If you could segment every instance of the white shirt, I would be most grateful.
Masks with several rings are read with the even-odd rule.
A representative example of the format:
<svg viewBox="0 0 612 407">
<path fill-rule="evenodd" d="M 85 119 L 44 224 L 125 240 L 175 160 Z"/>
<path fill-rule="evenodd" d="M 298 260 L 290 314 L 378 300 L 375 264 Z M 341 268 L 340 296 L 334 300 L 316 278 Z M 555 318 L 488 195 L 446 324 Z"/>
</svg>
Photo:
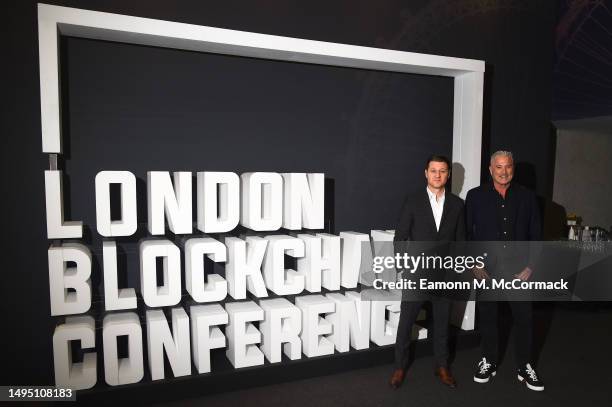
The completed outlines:
<svg viewBox="0 0 612 407">
<path fill-rule="evenodd" d="M 428 195 L 431 207 L 433 213 L 436 226 L 436 230 L 439 231 L 443 210 L 445 198 L 445 190 L 443 191 L 442 196 L 438 199 L 435 193 L 431 192 L 427 186 L 426 189 Z"/>
</svg>

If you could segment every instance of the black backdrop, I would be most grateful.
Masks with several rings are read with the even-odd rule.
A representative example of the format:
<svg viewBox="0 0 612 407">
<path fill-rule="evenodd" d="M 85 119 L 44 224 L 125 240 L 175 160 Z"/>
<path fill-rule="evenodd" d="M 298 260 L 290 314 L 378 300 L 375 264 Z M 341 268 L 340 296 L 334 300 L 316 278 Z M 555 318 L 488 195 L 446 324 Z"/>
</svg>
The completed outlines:
<svg viewBox="0 0 612 407">
<path fill-rule="evenodd" d="M 197 53 L 70 38 L 65 42 L 67 92 L 70 98 L 63 109 L 69 143 L 65 168 L 70 180 L 71 217 L 95 226 L 94 176 L 100 170 L 130 170 L 143 181 L 141 222 L 146 222 L 145 183 L 147 170 L 188 171 L 233 171 L 239 173 L 258 171 L 289 172 L 324 172 L 332 185 L 326 198 L 336 203 L 326 214 L 328 229 L 332 219 L 336 229 L 369 232 L 370 228 L 393 228 L 403 195 L 412 184 L 424 185 L 423 162 L 432 151 L 450 156 L 452 144 L 453 80 L 449 78 L 391 73 Z M 366 85 L 373 81 L 388 85 L 385 90 L 366 94 Z M 368 114 L 360 114 L 360 104 L 368 104 Z"/>
<path fill-rule="evenodd" d="M 99 169 L 128 169 L 143 179 L 146 170 L 323 171 L 333 180 L 335 231 L 392 227 L 404 188 L 421 180 L 423 157 L 432 150 L 450 154 L 452 83 L 444 79 L 225 57 L 73 39 L 63 41 L 66 107 L 67 159 L 62 165 L 70 176 L 70 215 L 93 226 L 93 176 Z M 550 79 L 555 2 L 505 1 L 486 3 L 468 0 L 453 2 L 339 2 L 247 2 L 53 1 L 48 3 L 226 28 L 327 41 L 480 59 L 487 61 L 483 156 L 498 148 L 509 149 L 535 169 L 538 193 L 546 194 L 550 185 L 552 160 L 549 149 Z M 35 2 L 21 1 L 2 5 L 8 31 L 7 80 L 2 112 L 4 198 L 2 303 L 4 364 L 2 383 L 42 384 L 52 382 L 51 334 L 56 321 L 49 317 L 44 206 L 43 170 L 48 168 L 47 157 L 41 153 Z"/>
</svg>

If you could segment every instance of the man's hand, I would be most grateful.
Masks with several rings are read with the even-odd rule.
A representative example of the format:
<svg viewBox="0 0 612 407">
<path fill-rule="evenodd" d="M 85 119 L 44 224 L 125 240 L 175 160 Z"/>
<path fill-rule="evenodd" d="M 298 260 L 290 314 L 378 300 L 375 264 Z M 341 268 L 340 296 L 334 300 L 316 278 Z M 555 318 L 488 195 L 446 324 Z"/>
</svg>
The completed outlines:
<svg viewBox="0 0 612 407">
<path fill-rule="evenodd" d="M 530 278 L 532 274 L 532 270 L 528 267 L 525 267 L 525 269 L 519 273 L 514 276 L 522 281 L 526 281 Z"/>
<path fill-rule="evenodd" d="M 479 268 L 477 267 L 472 269 L 472 272 L 477 279 L 479 280 L 488 279 L 490 278 L 488 274 L 484 268 Z"/>
</svg>

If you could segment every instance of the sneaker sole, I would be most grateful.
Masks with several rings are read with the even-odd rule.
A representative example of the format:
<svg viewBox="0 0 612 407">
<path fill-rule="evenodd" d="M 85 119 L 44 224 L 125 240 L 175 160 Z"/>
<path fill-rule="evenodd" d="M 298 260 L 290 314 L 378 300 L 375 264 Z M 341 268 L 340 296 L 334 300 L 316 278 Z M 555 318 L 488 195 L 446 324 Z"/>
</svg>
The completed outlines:
<svg viewBox="0 0 612 407">
<path fill-rule="evenodd" d="M 495 376 L 496 375 L 496 371 L 492 371 L 490 377 L 486 378 L 478 378 L 474 376 L 473 378 L 475 382 L 480 383 L 486 383 L 490 381 L 490 378 Z"/>
<path fill-rule="evenodd" d="M 540 387 L 529 384 L 527 381 L 525 381 L 526 387 L 531 390 L 536 391 L 542 391 L 544 390 L 544 386 L 540 386 Z M 523 382 L 525 380 L 521 375 L 517 375 L 519 382 Z"/>
</svg>

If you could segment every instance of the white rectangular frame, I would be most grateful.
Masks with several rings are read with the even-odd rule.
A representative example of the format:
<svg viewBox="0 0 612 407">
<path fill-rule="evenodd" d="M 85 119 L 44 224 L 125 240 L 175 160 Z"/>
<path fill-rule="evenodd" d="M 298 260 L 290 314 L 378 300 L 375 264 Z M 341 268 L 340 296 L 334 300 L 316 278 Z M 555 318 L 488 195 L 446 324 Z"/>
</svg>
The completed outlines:
<svg viewBox="0 0 612 407">
<path fill-rule="evenodd" d="M 484 61 L 398 51 L 261 34 L 202 26 L 43 4 L 38 4 L 39 53 L 40 75 L 42 148 L 43 153 L 62 154 L 59 72 L 59 36 L 63 34 L 77 37 L 186 50 L 277 60 L 429 75 L 454 77 L 453 147 L 452 162 L 463 165 L 464 181 L 455 183 L 462 189 L 453 191 L 463 197 L 468 190 L 480 184 Z"/>
<path fill-rule="evenodd" d="M 309 40 L 231 30 L 72 8 L 38 3 L 39 59 L 41 111 L 42 152 L 50 154 L 62 154 L 59 69 L 59 38 L 62 34 L 76 37 L 185 50 L 295 62 L 450 77 L 454 77 L 454 102 L 452 162 L 463 167 L 463 179 L 453 184 L 453 192 L 464 198 L 468 190 L 480 184 L 482 132 L 483 91 L 485 65 L 484 61 Z M 473 318 L 471 322 L 464 320 L 464 329 L 471 329 Z"/>
</svg>

